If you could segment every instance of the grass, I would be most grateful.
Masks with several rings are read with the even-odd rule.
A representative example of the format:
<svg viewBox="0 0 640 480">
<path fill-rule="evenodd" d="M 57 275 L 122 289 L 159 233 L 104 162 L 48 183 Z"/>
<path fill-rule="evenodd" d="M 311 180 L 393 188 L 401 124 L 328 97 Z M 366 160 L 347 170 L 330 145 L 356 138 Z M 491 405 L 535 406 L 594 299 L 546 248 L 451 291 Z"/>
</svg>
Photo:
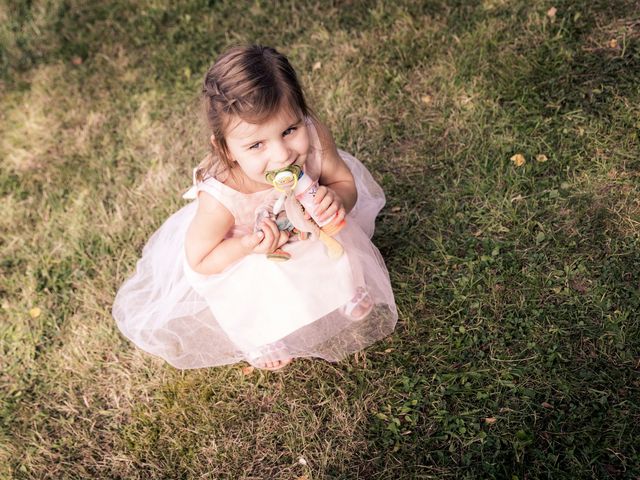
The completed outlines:
<svg viewBox="0 0 640 480">
<path fill-rule="evenodd" d="M 237 2 L 223 1 L 147 2 L 13 1 L 0 7 L 0 159 L 2 273 L 0 478 L 281 478 L 285 479 L 494 478 L 640 478 L 640 139 L 640 24 L 635 1 L 546 2 L 513 0 L 364 2 Z M 207 147 L 197 114 L 197 94 L 202 75 L 216 54 L 232 43 L 256 41 L 281 48 L 297 68 L 312 105 L 331 128 L 338 144 L 364 161 L 387 192 L 387 206 L 379 217 L 375 241 L 387 261 L 401 317 L 393 336 L 338 364 L 301 359 L 279 374 L 257 372 L 244 376 L 241 365 L 181 372 L 137 350 L 120 336 L 109 313 L 116 290 L 132 270 L 146 238 L 179 206 L 192 169 Z M 518 168 L 509 158 L 522 153 L 527 162 Z"/>
</svg>

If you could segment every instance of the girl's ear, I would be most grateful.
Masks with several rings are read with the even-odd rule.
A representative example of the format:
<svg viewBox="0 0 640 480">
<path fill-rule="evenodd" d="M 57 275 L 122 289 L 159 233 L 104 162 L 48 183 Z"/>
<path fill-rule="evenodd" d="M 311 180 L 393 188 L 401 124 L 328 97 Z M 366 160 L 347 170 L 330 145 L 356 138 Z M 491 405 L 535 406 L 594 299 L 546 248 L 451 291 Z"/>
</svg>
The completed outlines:
<svg viewBox="0 0 640 480">
<path fill-rule="evenodd" d="M 217 147 L 215 139 L 215 135 L 213 134 L 211 134 L 210 139 L 210 141 L 213 147 L 215 148 Z"/>
</svg>

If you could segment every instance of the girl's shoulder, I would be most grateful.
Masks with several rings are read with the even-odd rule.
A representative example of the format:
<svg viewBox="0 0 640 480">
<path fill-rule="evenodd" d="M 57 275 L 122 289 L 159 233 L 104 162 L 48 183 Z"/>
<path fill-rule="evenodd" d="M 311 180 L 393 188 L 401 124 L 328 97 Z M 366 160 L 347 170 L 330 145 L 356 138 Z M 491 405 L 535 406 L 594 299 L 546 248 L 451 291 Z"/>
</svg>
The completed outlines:
<svg viewBox="0 0 640 480">
<path fill-rule="evenodd" d="M 305 118 L 305 122 L 310 139 L 310 154 L 306 164 L 308 172 L 312 177 L 319 178 L 322 172 L 322 166 L 326 157 L 336 151 L 336 146 L 332 136 L 327 126 L 323 123 L 315 116 L 310 115 Z"/>
<path fill-rule="evenodd" d="M 335 143 L 331 134 L 327 126 L 323 123 L 315 116 L 308 115 L 310 116 L 305 117 L 305 122 L 311 138 L 311 147 L 321 152 L 328 149 L 335 148 Z"/>
<path fill-rule="evenodd" d="M 340 156 L 332 134 L 327 126 L 315 116 L 308 116 L 306 120 L 310 137 L 311 149 L 310 170 L 317 179 L 321 178 L 327 168 L 331 168 L 336 162 L 341 163 Z"/>
<path fill-rule="evenodd" d="M 225 177 L 218 177 L 212 172 L 207 172 L 200 175 L 196 175 L 198 169 L 196 167 L 193 174 L 193 183 L 191 187 L 182 197 L 188 200 L 205 199 L 203 206 L 208 206 L 212 207 L 220 205 L 233 214 L 235 209 L 234 206 L 237 202 L 241 194 L 222 181 Z M 203 191 L 206 195 L 202 195 Z"/>
</svg>

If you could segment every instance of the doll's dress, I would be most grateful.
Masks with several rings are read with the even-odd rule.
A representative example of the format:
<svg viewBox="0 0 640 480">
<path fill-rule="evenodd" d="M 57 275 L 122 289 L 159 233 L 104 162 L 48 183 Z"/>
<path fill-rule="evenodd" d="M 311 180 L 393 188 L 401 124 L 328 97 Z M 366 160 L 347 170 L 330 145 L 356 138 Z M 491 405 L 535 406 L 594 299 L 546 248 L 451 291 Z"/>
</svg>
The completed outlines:
<svg viewBox="0 0 640 480">
<path fill-rule="evenodd" d="M 246 195 L 211 177 L 196 183 L 184 197 L 195 199 L 170 217 L 148 241 L 133 276 L 122 285 L 114 301 L 113 314 L 122 333 L 142 349 L 163 358 L 175 367 L 184 369 L 229 364 L 244 360 L 259 366 L 265 362 L 298 357 L 318 357 L 331 361 L 337 361 L 389 335 L 395 327 L 397 314 L 388 274 L 383 259 L 371 241 L 376 216 L 384 204 L 384 193 L 363 164 L 344 151 L 338 153 L 352 171 L 358 192 L 358 201 L 346 218 L 347 224 L 335 237 L 343 246 L 345 253 L 338 259 L 330 260 L 321 241 L 307 240 L 287 243 L 284 248 L 292 257 L 286 262 L 273 262 L 263 254 L 251 254 L 237 261 L 218 274 L 206 275 L 195 272 L 186 261 L 184 242 L 186 231 L 196 212 L 198 192 L 203 191 L 212 196 L 230 211 L 236 220 L 229 237 L 243 236 L 253 231 L 257 210 L 274 203 L 278 195 L 274 188 Z M 316 180 L 321 172 L 322 153 L 313 123 L 307 121 L 312 147 L 304 166 L 305 174 Z M 343 308 L 355 295 L 365 290 L 373 304 L 373 310 L 363 319 L 354 321 Z"/>
</svg>

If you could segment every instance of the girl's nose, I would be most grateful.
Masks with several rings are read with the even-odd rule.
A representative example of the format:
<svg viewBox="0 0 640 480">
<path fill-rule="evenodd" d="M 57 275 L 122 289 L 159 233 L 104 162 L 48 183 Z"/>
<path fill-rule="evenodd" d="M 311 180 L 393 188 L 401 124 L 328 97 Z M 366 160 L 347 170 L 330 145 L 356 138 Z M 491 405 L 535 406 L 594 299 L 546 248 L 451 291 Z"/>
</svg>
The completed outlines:
<svg viewBox="0 0 640 480">
<path fill-rule="evenodd" d="M 290 157 L 290 150 L 285 143 L 286 142 L 281 141 L 276 144 L 273 151 L 272 160 L 274 164 L 282 166 L 282 165 L 286 164 Z"/>
</svg>

